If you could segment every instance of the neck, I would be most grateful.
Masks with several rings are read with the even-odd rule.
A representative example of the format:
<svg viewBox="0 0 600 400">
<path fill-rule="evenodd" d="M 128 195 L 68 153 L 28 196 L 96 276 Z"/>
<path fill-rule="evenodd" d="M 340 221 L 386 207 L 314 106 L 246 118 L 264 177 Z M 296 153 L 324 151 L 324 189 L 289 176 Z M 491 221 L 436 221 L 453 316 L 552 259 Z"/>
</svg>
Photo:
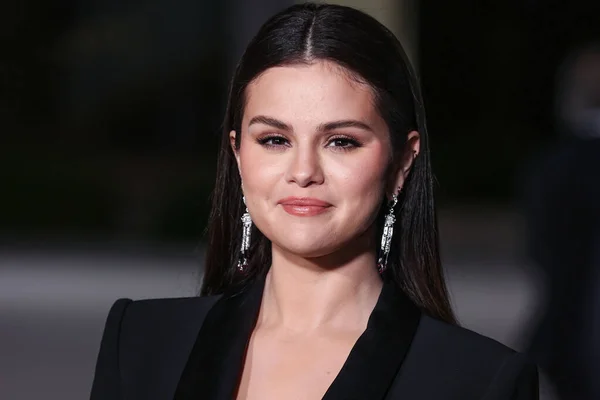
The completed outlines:
<svg viewBox="0 0 600 400">
<path fill-rule="evenodd" d="M 345 260 L 334 255 L 325 258 L 309 259 L 292 255 L 273 245 L 272 265 L 266 279 L 258 325 L 273 327 L 282 327 L 289 331 L 306 333 L 320 329 L 364 329 L 381 291 L 382 281 L 376 268 L 376 254 L 372 251 L 355 252 L 351 257 Z"/>
</svg>

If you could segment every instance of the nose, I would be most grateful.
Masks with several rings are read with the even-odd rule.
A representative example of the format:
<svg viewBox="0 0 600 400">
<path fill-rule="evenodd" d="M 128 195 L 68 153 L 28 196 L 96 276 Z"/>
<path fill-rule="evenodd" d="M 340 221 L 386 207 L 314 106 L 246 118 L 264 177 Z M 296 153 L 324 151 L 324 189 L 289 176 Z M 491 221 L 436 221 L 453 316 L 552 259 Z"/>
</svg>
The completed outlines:
<svg viewBox="0 0 600 400">
<path fill-rule="evenodd" d="M 286 172 L 286 181 L 289 183 L 295 183 L 301 187 L 305 187 L 316 184 L 322 184 L 324 180 L 324 176 L 320 158 L 318 152 L 310 148 L 306 148 L 302 149 L 297 146 L 292 153 L 290 163 Z"/>
</svg>

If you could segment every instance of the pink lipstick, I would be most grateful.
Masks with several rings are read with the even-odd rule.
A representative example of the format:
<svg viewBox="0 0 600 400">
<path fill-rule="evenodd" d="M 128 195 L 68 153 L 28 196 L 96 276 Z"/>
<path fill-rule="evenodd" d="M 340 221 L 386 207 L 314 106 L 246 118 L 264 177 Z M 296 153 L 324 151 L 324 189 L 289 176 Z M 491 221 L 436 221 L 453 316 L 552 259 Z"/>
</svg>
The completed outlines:
<svg viewBox="0 0 600 400">
<path fill-rule="evenodd" d="M 316 198 L 302 197 L 286 197 L 278 202 L 288 214 L 296 216 L 316 216 L 329 210 L 332 205 L 329 203 Z"/>
</svg>

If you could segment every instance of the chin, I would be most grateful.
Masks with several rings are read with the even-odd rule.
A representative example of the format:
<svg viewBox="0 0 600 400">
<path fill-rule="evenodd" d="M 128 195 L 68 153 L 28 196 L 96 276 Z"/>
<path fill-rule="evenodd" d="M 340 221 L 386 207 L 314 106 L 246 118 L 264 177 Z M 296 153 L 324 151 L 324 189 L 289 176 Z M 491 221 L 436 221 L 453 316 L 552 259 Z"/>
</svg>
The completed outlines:
<svg viewBox="0 0 600 400">
<path fill-rule="evenodd" d="M 294 240 L 294 237 L 288 237 L 283 240 L 277 240 L 272 242 L 283 251 L 303 258 L 312 258 L 321 257 L 330 254 L 335 251 L 336 246 L 323 240 L 316 236 L 314 236 L 309 240 Z"/>
</svg>

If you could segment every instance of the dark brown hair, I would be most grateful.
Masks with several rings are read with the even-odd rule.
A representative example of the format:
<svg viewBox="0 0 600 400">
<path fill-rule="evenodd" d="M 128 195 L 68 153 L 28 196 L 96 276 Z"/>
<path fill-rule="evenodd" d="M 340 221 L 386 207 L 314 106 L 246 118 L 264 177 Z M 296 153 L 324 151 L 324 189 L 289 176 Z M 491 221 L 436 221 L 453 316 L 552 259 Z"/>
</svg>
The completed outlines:
<svg viewBox="0 0 600 400">
<path fill-rule="evenodd" d="M 248 272 L 241 276 L 236 271 L 241 235 L 241 216 L 244 211 L 239 173 L 229 139 L 230 130 L 240 132 L 245 103 L 245 92 L 248 84 L 269 68 L 276 66 L 309 63 L 319 60 L 326 60 L 336 63 L 357 76 L 371 87 L 375 95 L 378 111 L 387 123 L 395 157 L 403 154 L 409 131 L 417 130 L 420 134 L 420 152 L 405 183 L 396 209 L 397 219 L 385 278 L 393 280 L 424 313 L 451 323 L 455 322 L 440 262 L 437 225 L 433 193 L 433 178 L 431 170 L 427 131 L 422 97 L 417 79 L 400 43 L 390 31 L 372 17 L 352 8 L 336 5 L 305 3 L 292 6 L 275 15 L 264 24 L 248 46 L 237 67 L 231 83 L 218 160 L 218 167 L 208 229 L 208 248 L 201 294 L 206 295 L 220 293 L 239 285 L 243 286 L 266 273 L 271 266 L 271 243 L 261 232 L 253 227 Z M 377 232 L 381 233 L 384 207 L 381 207 Z M 236 139 L 239 147 L 239 133 Z"/>
</svg>

